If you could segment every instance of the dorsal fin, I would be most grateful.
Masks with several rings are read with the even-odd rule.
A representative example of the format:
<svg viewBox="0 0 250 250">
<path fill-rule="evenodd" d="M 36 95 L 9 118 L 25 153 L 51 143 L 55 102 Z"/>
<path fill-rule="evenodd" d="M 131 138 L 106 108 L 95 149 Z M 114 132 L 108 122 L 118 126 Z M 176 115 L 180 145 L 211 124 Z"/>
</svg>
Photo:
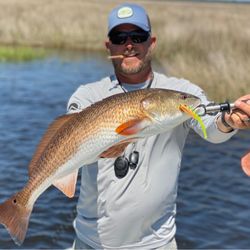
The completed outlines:
<svg viewBox="0 0 250 250">
<path fill-rule="evenodd" d="M 48 144 L 54 136 L 59 130 L 61 128 L 76 114 L 68 114 L 59 117 L 54 121 L 50 124 L 47 130 L 43 136 L 37 147 L 35 152 L 29 165 L 29 177 L 35 168 L 36 170 L 36 164 L 39 159 L 44 151 Z"/>
</svg>

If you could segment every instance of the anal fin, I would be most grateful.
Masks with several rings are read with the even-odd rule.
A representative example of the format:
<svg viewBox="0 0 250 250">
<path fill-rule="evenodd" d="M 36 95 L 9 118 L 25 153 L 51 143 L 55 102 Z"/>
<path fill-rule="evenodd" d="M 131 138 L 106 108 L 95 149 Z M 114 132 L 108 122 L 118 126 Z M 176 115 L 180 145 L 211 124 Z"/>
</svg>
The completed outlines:
<svg viewBox="0 0 250 250">
<path fill-rule="evenodd" d="M 68 197 L 70 198 L 74 197 L 76 186 L 77 178 L 78 174 L 78 170 L 76 170 L 70 174 L 59 179 L 55 181 L 54 181 L 53 185 L 61 191 Z"/>
</svg>

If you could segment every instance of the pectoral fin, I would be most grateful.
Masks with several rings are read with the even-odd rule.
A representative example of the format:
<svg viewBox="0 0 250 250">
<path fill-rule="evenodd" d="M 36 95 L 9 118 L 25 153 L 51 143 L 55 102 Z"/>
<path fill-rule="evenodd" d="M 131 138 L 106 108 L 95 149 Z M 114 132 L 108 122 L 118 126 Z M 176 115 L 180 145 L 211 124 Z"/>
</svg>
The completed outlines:
<svg viewBox="0 0 250 250">
<path fill-rule="evenodd" d="M 68 197 L 71 198 L 73 197 L 75 193 L 76 185 L 77 180 L 78 170 L 75 170 L 74 172 L 69 175 L 63 177 L 55 181 L 53 184 L 56 187 L 61 191 Z"/>
<path fill-rule="evenodd" d="M 246 153 L 241 159 L 241 166 L 246 175 L 250 176 L 250 151 Z"/>
<path fill-rule="evenodd" d="M 139 118 L 137 119 L 133 119 L 126 122 L 122 124 L 116 128 L 116 133 L 120 134 L 125 136 L 134 135 L 138 133 L 144 129 L 149 125 L 150 121 L 148 119 L 144 118 Z"/>
</svg>

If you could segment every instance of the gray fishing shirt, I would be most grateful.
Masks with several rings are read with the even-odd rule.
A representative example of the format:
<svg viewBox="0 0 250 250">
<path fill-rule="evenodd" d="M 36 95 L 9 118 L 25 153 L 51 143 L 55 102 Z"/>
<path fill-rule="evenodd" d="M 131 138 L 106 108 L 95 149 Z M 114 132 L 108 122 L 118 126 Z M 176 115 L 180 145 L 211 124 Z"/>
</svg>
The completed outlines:
<svg viewBox="0 0 250 250">
<path fill-rule="evenodd" d="M 77 235 L 81 240 L 94 248 L 117 249 L 151 249 L 160 247 L 168 243 L 175 235 L 176 229 L 175 222 L 176 208 L 177 184 L 184 144 L 190 129 L 191 128 L 203 138 L 203 133 L 198 122 L 190 118 L 189 120 L 165 133 L 140 140 L 134 144 L 128 145 L 124 153 L 126 157 L 135 150 L 139 152 L 139 163 L 135 169 L 130 169 L 125 177 L 120 179 L 115 176 L 114 167 L 115 158 L 104 158 L 95 163 L 82 167 L 80 193 L 77 208 L 77 216 L 74 222 L 74 227 Z M 136 88 L 145 88 L 147 83 L 131 86 L 125 85 L 121 86 L 114 75 L 93 83 L 86 84 L 79 87 L 69 100 L 68 107 L 68 113 L 76 112 L 106 97 Z M 154 72 L 154 77 L 150 88 L 163 88 L 190 93 L 200 98 L 206 106 L 209 102 L 201 89 L 187 80 L 170 77 Z M 223 133 L 219 131 L 216 125 L 217 116 L 207 116 L 202 118 L 207 130 L 208 140 L 213 143 L 219 143 L 227 140 L 237 132 Z"/>
</svg>

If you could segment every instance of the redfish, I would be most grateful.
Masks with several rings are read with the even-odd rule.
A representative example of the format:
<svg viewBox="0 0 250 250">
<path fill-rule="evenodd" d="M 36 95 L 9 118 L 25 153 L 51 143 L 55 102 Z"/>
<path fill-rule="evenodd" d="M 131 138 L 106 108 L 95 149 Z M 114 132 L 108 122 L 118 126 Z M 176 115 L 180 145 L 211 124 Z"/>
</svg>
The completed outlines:
<svg viewBox="0 0 250 250">
<path fill-rule="evenodd" d="M 168 131 L 179 125 L 191 117 L 187 114 L 179 109 L 180 105 L 186 105 L 192 108 L 196 108 L 200 103 L 200 99 L 194 96 L 189 94 L 171 90 L 159 89 L 145 89 L 127 93 L 117 94 L 102 100 L 92 105 L 77 113 L 69 114 L 58 117 L 48 128 L 41 140 L 33 156 L 29 165 L 29 178 L 23 189 L 15 194 L 10 198 L 0 205 L 0 223 L 6 227 L 16 244 L 21 245 L 25 238 L 31 213 L 35 202 L 38 198 L 49 186 L 53 185 L 60 189 L 63 193 L 69 197 L 73 197 L 74 195 L 78 169 L 83 166 L 94 162 L 102 157 L 111 158 L 119 156 L 124 150 L 128 144 L 137 140 Z"/>
</svg>

